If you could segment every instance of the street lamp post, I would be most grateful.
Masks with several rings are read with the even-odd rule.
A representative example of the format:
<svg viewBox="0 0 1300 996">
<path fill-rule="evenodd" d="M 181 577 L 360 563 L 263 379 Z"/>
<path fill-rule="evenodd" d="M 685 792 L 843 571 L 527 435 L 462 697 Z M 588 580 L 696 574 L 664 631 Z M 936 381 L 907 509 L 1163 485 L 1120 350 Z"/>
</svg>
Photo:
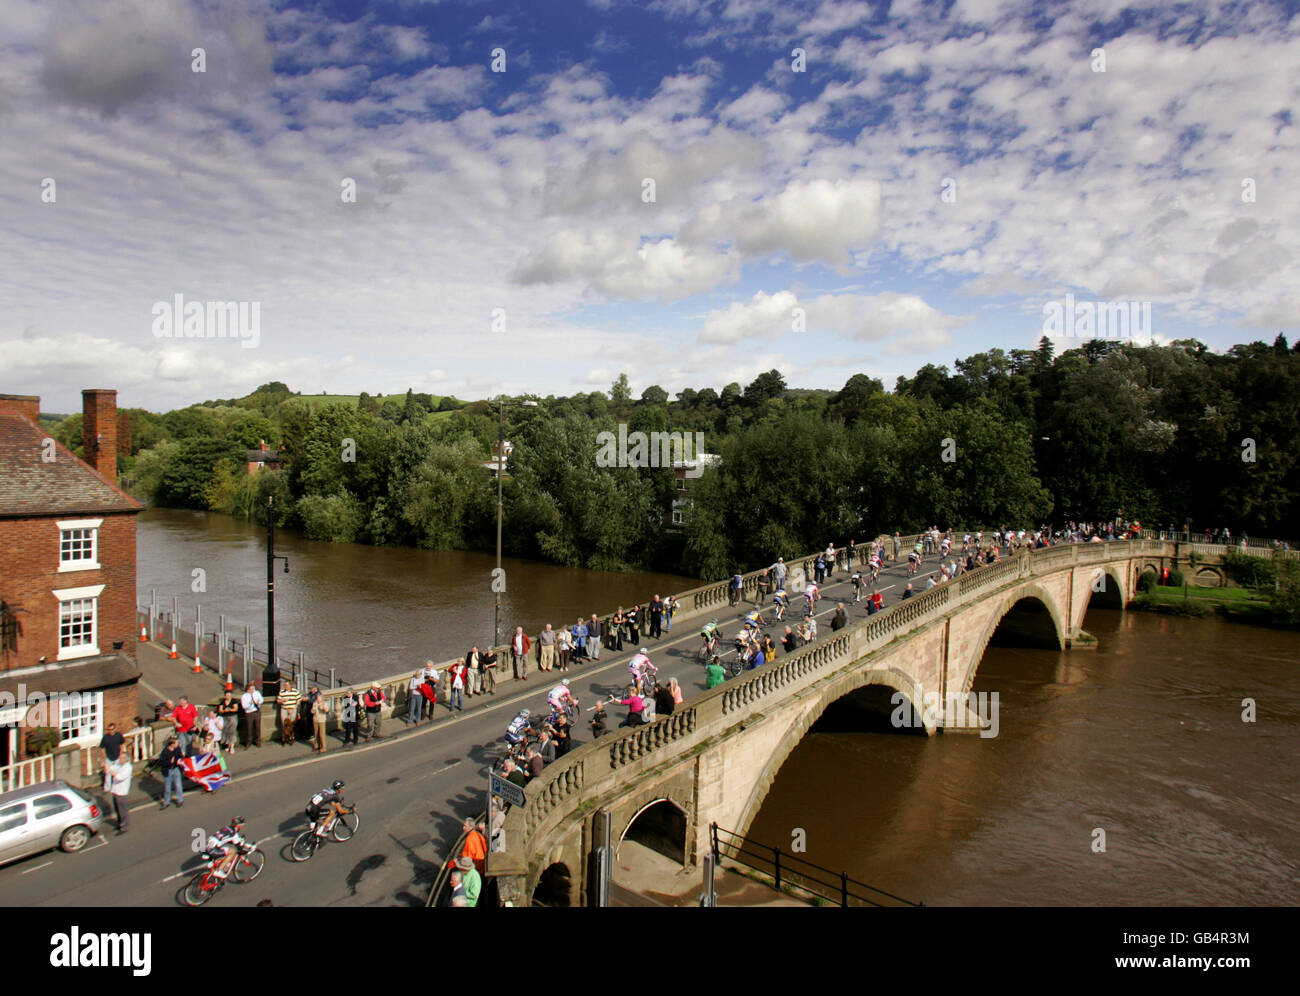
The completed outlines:
<svg viewBox="0 0 1300 996">
<path fill-rule="evenodd" d="M 271 697 L 278 694 L 280 679 L 275 647 L 274 564 L 277 559 L 284 561 L 284 572 L 289 573 L 288 557 L 277 557 L 274 552 L 274 494 L 269 494 L 267 506 L 267 588 L 268 664 L 262 673 L 263 696 Z"/>
<path fill-rule="evenodd" d="M 500 622 L 502 579 L 503 470 L 504 466 L 504 412 L 506 400 L 503 394 L 499 399 L 499 415 L 497 457 L 497 479 L 498 485 L 496 535 L 496 571 L 493 585 L 495 601 L 493 650 L 500 645 Z M 537 407 L 537 401 L 525 400 L 517 403 L 527 407 Z"/>
</svg>

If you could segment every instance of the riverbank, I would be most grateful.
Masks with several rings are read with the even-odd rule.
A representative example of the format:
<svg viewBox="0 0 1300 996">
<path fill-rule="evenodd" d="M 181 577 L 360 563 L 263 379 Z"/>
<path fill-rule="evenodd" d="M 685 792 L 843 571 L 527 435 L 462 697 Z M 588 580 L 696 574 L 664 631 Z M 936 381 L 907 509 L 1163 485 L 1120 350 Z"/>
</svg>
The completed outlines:
<svg viewBox="0 0 1300 996">
<path fill-rule="evenodd" d="M 1253 589 L 1220 587 L 1208 588 L 1188 585 L 1175 587 L 1157 586 L 1137 595 L 1129 608 L 1141 611 L 1194 618 L 1210 618 L 1216 615 L 1231 621 L 1272 628 L 1291 629 L 1297 628 L 1279 620 L 1273 607 Z"/>
</svg>

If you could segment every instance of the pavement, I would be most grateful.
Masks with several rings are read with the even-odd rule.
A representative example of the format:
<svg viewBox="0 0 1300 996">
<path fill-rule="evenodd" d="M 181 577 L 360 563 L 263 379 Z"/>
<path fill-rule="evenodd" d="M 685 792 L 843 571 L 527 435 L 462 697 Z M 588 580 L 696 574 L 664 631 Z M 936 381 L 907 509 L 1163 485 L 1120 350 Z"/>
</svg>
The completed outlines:
<svg viewBox="0 0 1300 996">
<path fill-rule="evenodd" d="M 200 868 L 201 839 L 236 815 L 247 817 L 249 838 L 259 841 L 268 858 L 260 879 L 247 885 L 229 885 L 210 905 L 252 905 L 268 897 L 277 905 L 423 905 L 442 855 L 459 834 L 461 819 L 484 811 L 486 773 L 501 753 L 503 729 L 520 708 L 544 709 L 547 690 L 567 675 L 584 711 L 574 741 L 586 741 L 590 706 L 626 686 L 628 659 L 639 648 L 627 645 L 622 653 L 603 651 L 601 661 L 574 665 L 567 674 L 530 669 L 528 682 L 502 678 L 495 694 L 467 697 L 465 710 L 452 714 L 440 702 L 434 720 L 409 729 L 398 717 L 384 720 L 384 739 L 343 748 L 340 734 L 331 735 L 325 755 L 314 754 L 306 743 L 285 747 L 264 737 L 264 746 L 227 756 L 232 781 L 212 794 L 188 787 L 183 808 L 159 812 L 161 781 L 151 774 L 138 775 L 133 786 L 129 832 L 120 836 L 108 826 L 79 855 L 52 851 L 0 867 L 0 903 L 18 906 L 173 906 L 188 879 Z M 361 820 L 356 836 L 346 844 L 327 842 L 305 866 L 288 860 L 288 844 L 307 824 L 303 811 L 307 798 L 336 779 L 345 781 L 345 799 L 357 805 Z M 196 702 L 215 702 L 223 685 L 210 673 L 195 674 L 152 644 L 137 645 L 143 702 L 187 694 Z M 697 618 L 656 640 L 642 636 L 662 679 L 676 676 L 687 698 L 704 690 L 704 668 L 696 661 L 701 620 Z M 822 585 L 818 627 L 824 640 L 837 599 L 852 600 L 844 570 Z M 883 570 L 878 586 L 889 605 L 897 600 L 907 581 L 906 563 Z M 729 641 L 751 604 L 720 606 L 716 617 Z M 793 597 L 785 622 L 799 620 L 802 599 Z M 865 607 L 848 605 L 851 622 L 865 616 Z M 622 706 L 610 708 L 611 726 L 621 718 Z"/>
</svg>

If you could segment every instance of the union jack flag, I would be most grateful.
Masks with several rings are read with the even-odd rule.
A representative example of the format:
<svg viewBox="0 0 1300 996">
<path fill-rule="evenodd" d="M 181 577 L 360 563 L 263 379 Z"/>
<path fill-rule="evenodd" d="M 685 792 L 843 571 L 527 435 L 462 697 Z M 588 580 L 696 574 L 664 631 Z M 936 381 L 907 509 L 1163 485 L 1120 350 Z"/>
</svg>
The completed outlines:
<svg viewBox="0 0 1300 996">
<path fill-rule="evenodd" d="M 204 753 L 181 759 L 180 765 L 185 776 L 192 781 L 200 785 L 207 791 L 211 792 L 225 784 L 230 778 L 229 774 L 222 770 L 218 757 L 212 753 Z"/>
</svg>

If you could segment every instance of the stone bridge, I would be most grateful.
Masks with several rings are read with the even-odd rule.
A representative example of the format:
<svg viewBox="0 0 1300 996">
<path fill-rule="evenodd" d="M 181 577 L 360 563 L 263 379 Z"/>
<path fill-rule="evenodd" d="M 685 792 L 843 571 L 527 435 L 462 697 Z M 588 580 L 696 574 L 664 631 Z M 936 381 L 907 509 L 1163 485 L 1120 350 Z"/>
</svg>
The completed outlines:
<svg viewBox="0 0 1300 996">
<path fill-rule="evenodd" d="M 985 650 L 996 633 L 1019 642 L 1065 649 L 1077 639 L 1090 602 L 1121 608 L 1131 600 L 1140 573 L 1185 561 L 1187 551 L 1172 541 L 1135 540 L 1063 545 L 1008 557 L 893 605 L 791 655 L 684 702 L 673 715 L 584 744 L 551 766 L 527 788 L 527 805 L 512 807 L 506 822 L 506 851 L 491 856 L 490 874 L 497 879 L 502 899 L 526 905 L 540 883 L 567 882 L 572 904 L 586 903 L 590 890 L 595 810 L 608 812 L 616 845 L 639 818 L 652 822 L 660 836 L 673 839 L 682 864 L 692 864 L 707 851 L 710 822 L 746 834 L 784 760 L 829 705 L 847 697 L 887 713 L 892 703 L 910 703 L 927 735 L 945 728 L 978 731 L 980 719 L 966 710 L 925 709 L 926 701 L 956 702 L 970 690 Z"/>
</svg>

